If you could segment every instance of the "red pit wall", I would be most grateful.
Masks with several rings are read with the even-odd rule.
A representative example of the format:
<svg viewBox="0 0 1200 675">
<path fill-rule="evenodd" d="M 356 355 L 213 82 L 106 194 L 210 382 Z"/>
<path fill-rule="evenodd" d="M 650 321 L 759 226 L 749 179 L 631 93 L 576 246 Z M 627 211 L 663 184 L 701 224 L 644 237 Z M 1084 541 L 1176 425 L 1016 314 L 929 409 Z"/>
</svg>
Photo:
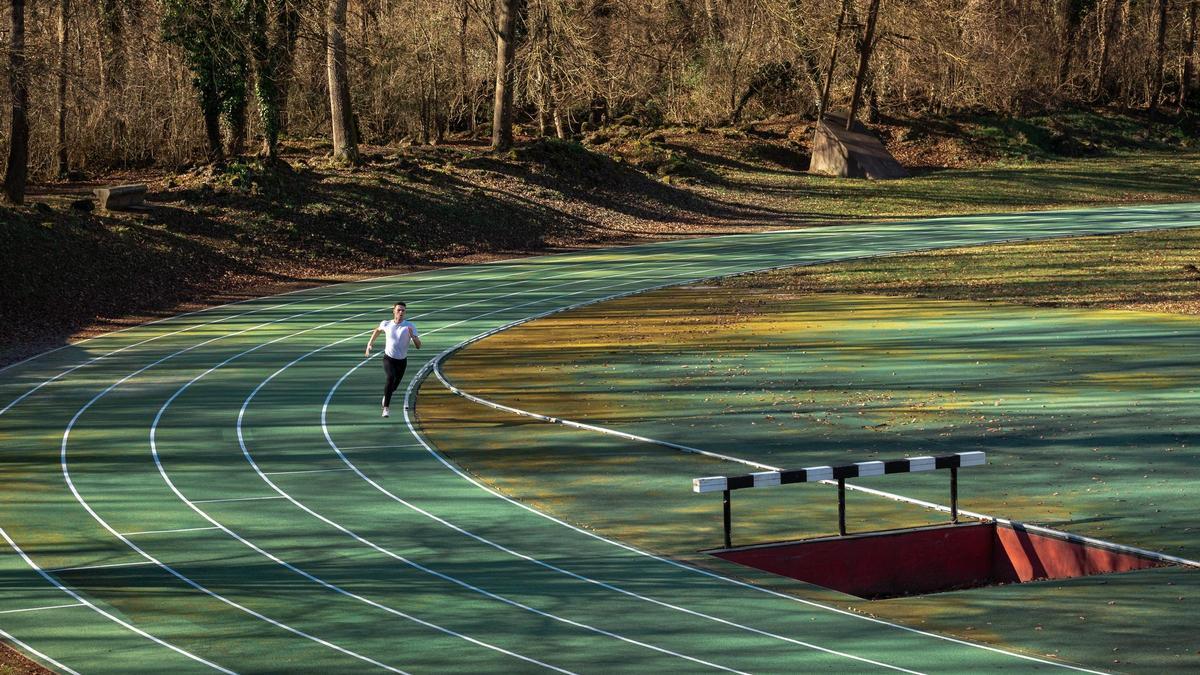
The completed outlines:
<svg viewBox="0 0 1200 675">
<path fill-rule="evenodd" d="M 1161 562 L 986 523 L 978 523 L 882 532 L 711 552 L 722 559 L 869 599 L 921 594 L 972 587 L 1046 579 L 1057 579 L 1162 566 Z"/>
</svg>

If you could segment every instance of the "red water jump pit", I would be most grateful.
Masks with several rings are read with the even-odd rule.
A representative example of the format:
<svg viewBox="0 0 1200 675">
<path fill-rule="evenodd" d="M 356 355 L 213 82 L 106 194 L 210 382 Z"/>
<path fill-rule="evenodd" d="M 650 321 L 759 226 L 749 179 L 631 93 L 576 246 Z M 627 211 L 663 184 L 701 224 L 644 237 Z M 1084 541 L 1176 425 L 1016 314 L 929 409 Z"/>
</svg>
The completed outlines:
<svg viewBox="0 0 1200 675">
<path fill-rule="evenodd" d="M 713 555 L 739 564 L 818 585 L 866 599 L 878 599 L 1041 580 L 1062 579 L 1167 566 L 1170 564 L 1128 553 L 1034 533 L 1005 524 L 986 522 L 899 530 L 709 551 Z"/>
</svg>

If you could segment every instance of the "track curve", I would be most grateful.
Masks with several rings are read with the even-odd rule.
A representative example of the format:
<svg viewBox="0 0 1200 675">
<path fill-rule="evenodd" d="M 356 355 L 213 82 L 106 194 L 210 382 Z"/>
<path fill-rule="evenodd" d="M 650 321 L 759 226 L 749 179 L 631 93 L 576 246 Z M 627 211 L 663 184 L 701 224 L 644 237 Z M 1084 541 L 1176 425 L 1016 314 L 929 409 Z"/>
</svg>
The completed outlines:
<svg viewBox="0 0 1200 675">
<path fill-rule="evenodd" d="M 427 345 L 409 372 L 428 372 L 428 356 L 523 318 L 608 296 L 770 268 L 947 246 L 1197 225 L 1200 213 L 1193 204 L 1134 208 L 953 218 L 699 239 L 510 261 L 345 284 L 222 306 L 95 338 L 0 369 L 0 437 L 5 448 L 0 527 L 7 549 L 0 557 L 0 635 L 50 667 L 66 672 L 317 670 L 373 667 L 397 672 L 506 671 L 675 671 L 866 670 L 923 672 L 1073 667 L 763 594 L 591 536 L 479 488 L 395 419 L 378 419 L 377 374 L 360 355 L 365 335 L 395 299 L 407 299 Z"/>
</svg>

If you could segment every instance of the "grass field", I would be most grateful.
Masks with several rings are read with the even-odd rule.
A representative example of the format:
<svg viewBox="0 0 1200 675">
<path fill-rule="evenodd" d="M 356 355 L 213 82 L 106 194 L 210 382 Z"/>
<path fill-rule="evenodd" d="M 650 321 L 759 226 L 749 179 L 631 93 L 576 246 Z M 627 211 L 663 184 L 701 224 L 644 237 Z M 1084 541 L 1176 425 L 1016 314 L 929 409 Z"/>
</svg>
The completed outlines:
<svg viewBox="0 0 1200 675">
<path fill-rule="evenodd" d="M 607 502 L 596 530 L 577 527 L 485 489 L 425 443 L 458 439 L 477 448 L 546 442 L 580 458 L 608 447 L 608 441 L 546 425 L 435 407 L 438 385 L 424 387 L 415 404 L 422 432 L 408 425 L 397 401 L 392 419 L 379 418 L 380 366 L 361 352 L 367 335 L 397 298 L 406 299 L 426 346 L 411 357 L 407 396 L 416 395 L 417 375 L 433 356 L 476 336 L 536 314 L 622 293 L 779 266 L 1007 238 L 1195 226 L 1195 207 L 1178 205 L 894 223 L 678 241 L 438 270 L 307 290 L 181 315 L 60 349 L 0 370 L 0 436 L 5 470 L 0 475 L 0 529 L 7 547 L 0 556 L 0 636 L 40 662 L 62 672 L 318 671 L 381 670 L 396 672 L 564 671 L 573 672 L 821 671 L 988 672 L 1058 669 L 1158 669 L 1194 665 L 1193 647 L 1169 631 L 1150 636 L 1131 658 L 1094 648 L 1116 628 L 1141 634 L 1141 625 L 1108 621 L 1134 602 L 1149 616 L 1168 616 L 1160 604 L 1188 594 L 1191 576 L 1174 568 L 1147 573 L 1178 597 L 1139 584 L 1075 605 L 1076 585 L 1045 593 L 1037 584 L 889 604 L 854 602 L 821 588 L 770 594 L 778 580 L 727 567 L 722 571 L 763 585 L 753 586 L 597 535 L 643 514 L 631 503 Z M 655 511 L 688 490 L 687 479 L 717 468 L 655 453 L 655 472 L 645 480 L 662 490 Z M 582 488 L 596 483 L 593 469 L 552 454 L 519 480 L 540 491 L 568 479 Z M 647 449 L 627 447 L 610 453 L 607 467 L 637 466 Z M 966 504 L 986 506 L 982 471 L 964 480 Z M 884 508 L 852 496 L 853 528 Z M 691 499 L 687 511 L 715 525 L 714 503 Z M 994 612 L 997 606 L 1027 609 L 1041 603 L 1051 608 L 1014 633 L 1030 612 Z M 552 514 L 567 506 L 550 490 L 530 501 Z M 819 528 L 823 516 L 808 514 L 804 527 Z M 607 384 L 636 392 L 632 379 Z"/>
</svg>

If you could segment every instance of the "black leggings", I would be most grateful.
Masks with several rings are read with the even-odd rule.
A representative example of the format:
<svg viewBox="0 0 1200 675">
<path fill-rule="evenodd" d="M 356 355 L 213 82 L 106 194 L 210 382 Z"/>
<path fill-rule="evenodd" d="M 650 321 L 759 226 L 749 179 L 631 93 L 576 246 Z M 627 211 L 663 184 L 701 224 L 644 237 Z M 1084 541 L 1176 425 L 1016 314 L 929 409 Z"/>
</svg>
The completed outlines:
<svg viewBox="0 0 1200 675">
<path fill-rule="evenodd" d="M 407 364 L 407 359 L 395 359 L 385 354 L 383 356 L 383 364 L 386 375 L 386 381 L 382 406 L 385 407 L 390 407 L 391 398 L 393 394 L 399 386 L 402 379 L 405 373 Z"/>
</svg>

